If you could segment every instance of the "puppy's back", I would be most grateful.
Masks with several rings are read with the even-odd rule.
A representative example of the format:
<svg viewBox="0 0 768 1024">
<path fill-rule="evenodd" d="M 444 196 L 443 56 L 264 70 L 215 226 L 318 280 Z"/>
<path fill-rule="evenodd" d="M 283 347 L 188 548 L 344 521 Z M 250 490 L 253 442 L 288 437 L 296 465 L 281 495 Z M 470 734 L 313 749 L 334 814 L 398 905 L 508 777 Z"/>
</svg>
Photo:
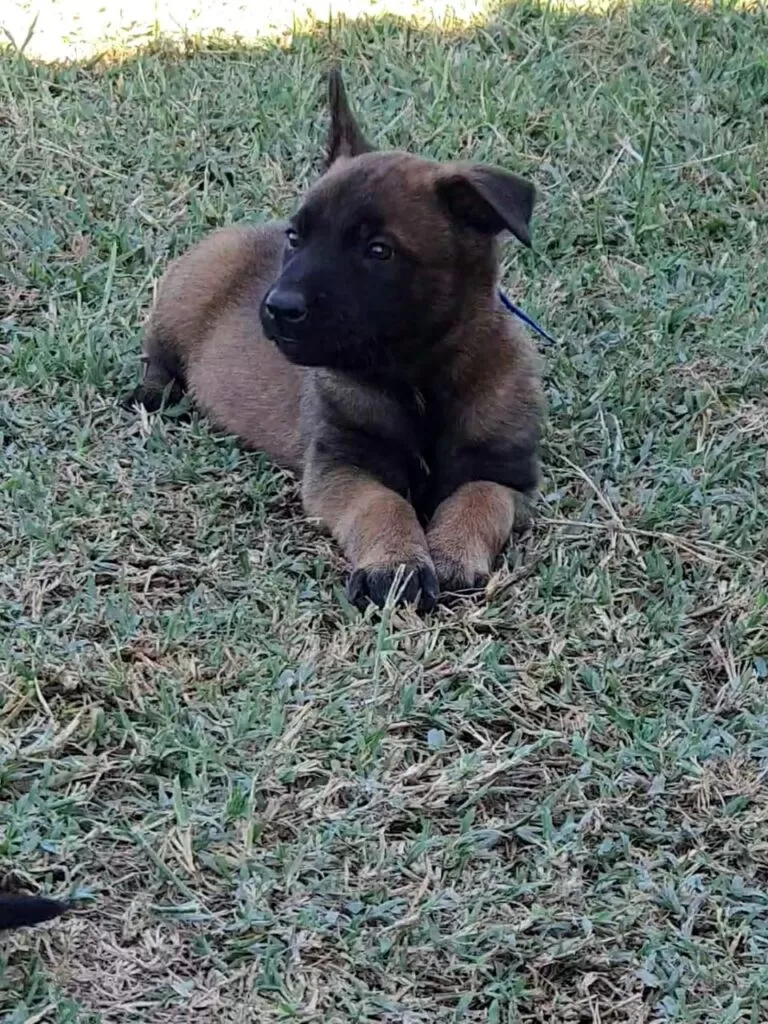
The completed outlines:
<svg viewBox="0 0 768 1024">
<path fill-rule="evenodd" d="M 232 226 L 216 230 L 170 264 L 161 281 L 156 302 L 149 319 L 147 334 L 159 334 L 186 364 L 194 355 L 219 317 L 249 294 L 258 303 L 278 273 L 284 241 L 283 227 L 277 223 L 263 226 Z"/>
<path fill-rule="evenodd" d="M 284 245 L 284 225 L 271 224 L 259 227 L 247 226 L 230 227 L 217 230 L 171 264 L 160 284 L 157 299 L 145 329 L 143 347 L 148 366 L 141 398 L 147 405 L 148 390 L 162 394 L 172 380 L 187 387 L 196 404 L 216 426 L 239 437 L 246 446 L 262 452 L 279 465 L 292 469 L 300 468 L 302 452 L 299 437 L 299 407 L 302 382 L 301 370 L 289 363 L 262 331 L 259 312 L 261 301 L 279 273 Z"/>
</svg>

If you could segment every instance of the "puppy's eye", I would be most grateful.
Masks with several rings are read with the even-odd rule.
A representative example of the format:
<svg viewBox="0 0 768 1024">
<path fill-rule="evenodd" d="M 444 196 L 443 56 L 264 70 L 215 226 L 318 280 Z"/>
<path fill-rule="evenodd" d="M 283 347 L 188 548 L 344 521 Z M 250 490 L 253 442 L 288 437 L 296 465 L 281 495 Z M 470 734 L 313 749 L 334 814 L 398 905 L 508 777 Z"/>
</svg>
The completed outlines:
<svg viewBox="0 0 768 1024">
<path fill-rule="evenodd" d="M 370 243 L 366 249 L 366 255 L 368 258 L 382 261 L 390 259 L 393 255 L 394 251 L 392 246 L 387 243 L 380 240 L 377 240 Z"/>
<path fill-rule="evenodd" d="M 298 247 L 300 243 L 300 237 L 297 231 L 294 228 L 290 227 L 286 230 L 286 238 L 288 245 L 292 250 Z"/>
</svg>

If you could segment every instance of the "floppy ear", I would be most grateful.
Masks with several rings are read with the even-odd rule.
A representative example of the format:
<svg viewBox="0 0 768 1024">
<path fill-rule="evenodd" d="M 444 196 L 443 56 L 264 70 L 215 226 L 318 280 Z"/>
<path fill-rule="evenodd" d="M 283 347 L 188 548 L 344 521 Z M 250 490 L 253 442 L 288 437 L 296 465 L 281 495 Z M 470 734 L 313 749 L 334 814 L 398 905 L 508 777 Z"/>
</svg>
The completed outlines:
<svg viewBox="0 0 768 1024">
<path fill-rule="evenodd" d="M 339 157 L 353 157 L 373 150 L 360 129 L 351 111 L 340 71 L 335 67 L 329 74 L 328 83 L 328 101 L 331 118 L 326 157 L 326 166 L 330 167 Z"/>
<path fill-rule="evenodd" d="M 459 164 L 444 168 L 437 181 L 438 195 L 455 217 L 482 233 L 497 234 L 506 229 L 516 236 L 525 246 L 532 246 L 529 227 L 535 200 L 535 188 L 529 181 L 498 168 L 483 165 Z"/>
</svg>

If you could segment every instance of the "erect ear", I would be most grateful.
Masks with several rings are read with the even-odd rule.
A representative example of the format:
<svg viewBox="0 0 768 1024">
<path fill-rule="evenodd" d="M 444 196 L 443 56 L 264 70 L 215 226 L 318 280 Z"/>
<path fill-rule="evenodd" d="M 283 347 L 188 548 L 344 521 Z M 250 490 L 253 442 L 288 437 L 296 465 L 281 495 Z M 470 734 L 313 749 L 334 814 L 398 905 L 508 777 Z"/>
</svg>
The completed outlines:
<svg viewBox="0 0 768 1024">
<path fill-rule="evenodd" d="M 353 157 L 373 150 L 360 129 L 351 111 L 340 71 L 335 68 L 330 71 L 328 79 L 328 101 L 331 117 L 326 156 L 326 166 L 330 167 L 339 157 Z"/>
<path fill-rule="evenodd" d="M 524 245 L 530 247 L 531 241 L 529 226 L 535 201 L 535 188 L 529 181 L 498 168 L 482 165 L 454 164 L 444 167 L 438 177 L 437 184 L 438 195 L 455 217 L 470 226 L 483 233 L 497 234 L 506 229 L 516 236 Z"/>
</svg>

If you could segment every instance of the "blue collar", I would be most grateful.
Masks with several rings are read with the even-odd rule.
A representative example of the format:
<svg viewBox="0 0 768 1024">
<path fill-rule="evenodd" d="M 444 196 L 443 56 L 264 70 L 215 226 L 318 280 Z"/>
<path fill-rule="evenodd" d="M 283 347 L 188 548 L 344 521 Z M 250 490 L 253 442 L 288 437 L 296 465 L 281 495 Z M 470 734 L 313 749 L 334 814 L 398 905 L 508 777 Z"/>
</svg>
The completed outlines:
<svg viewBox="0 0 768 1024">
<path fill-rule="evenodd" d="M 549 334 L 534 320 L 521 309 L 513 303 L 503 291 L 499 290 L 499 297 L 503 305 L 510 313 L 528 326 L 533 330 L 549 345 L 556 345 L 555 339 Z"/>
</svg>

